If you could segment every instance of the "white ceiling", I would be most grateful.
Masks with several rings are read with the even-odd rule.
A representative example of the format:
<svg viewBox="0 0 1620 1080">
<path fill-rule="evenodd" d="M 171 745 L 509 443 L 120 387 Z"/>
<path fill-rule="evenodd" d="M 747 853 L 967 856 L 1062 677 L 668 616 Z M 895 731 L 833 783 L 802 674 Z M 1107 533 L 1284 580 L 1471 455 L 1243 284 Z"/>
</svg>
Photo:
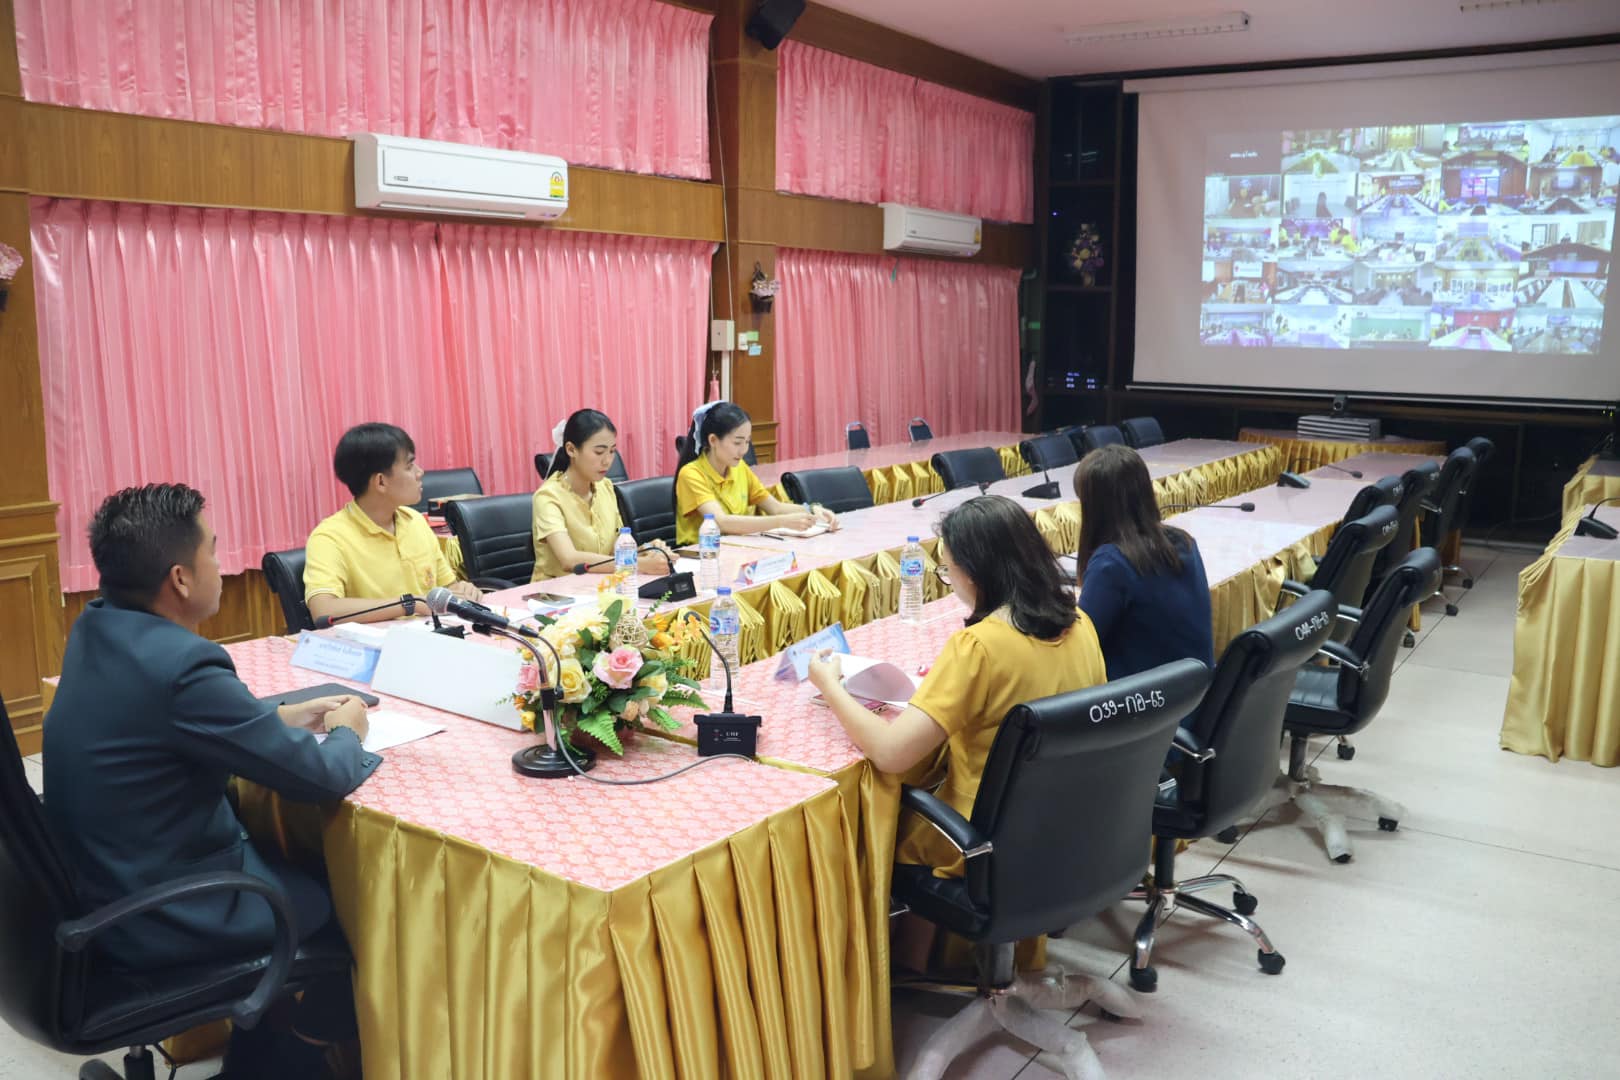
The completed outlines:
<svg viewBox="0 0 1620 1080">
<path fill-rule="evenodd" d="M 1450 48 L 1620 32 L 1620 0 L 1530 0 L 1525 6 L 1466 14 L 1459 12 L 1459 0 L 820 0 L 829 6 L 1016 72 L 1035 77 Z M 1252 16 L 1247 32 L 1071 46 L 1063 36 L 1087 25 L 1212 14 L 1244 10 Z"/>
</svg>

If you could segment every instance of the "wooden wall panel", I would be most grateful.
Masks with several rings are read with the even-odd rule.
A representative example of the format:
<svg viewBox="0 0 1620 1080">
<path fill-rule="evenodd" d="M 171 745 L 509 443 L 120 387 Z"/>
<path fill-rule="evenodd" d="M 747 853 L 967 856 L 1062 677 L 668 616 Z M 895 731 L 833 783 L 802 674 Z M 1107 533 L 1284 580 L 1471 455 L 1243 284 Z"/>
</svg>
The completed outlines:
<svg viewBox="0 0 1620 1080">
<path fill-rule="evenodd" d="M 199 627 L 203 636 L 221 644 L 283 634 L 286 629 L 279 605 L 260 570 L 250 570 L 224 577 L 219 613 Z M 97 598 L 96 590 L 65 595 L 65 620 L 68 631 L 90 601 Z"/>
</svg>

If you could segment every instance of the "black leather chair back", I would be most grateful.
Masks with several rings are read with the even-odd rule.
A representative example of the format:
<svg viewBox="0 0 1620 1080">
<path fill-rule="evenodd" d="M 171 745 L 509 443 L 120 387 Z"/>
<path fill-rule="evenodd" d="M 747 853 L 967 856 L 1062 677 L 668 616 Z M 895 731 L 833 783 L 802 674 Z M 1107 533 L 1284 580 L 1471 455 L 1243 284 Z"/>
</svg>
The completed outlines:
<svg viewBox="0 0 1620 1080">
<path fill-rule="evenodd" d="M 514 584 L 526 584 L 532 576 L 535 559 L 533 544 L 533 496 L 526 494 L 513 494 L 457 501 L 445 504 L 446 519 L 460 546 L 465 573 L 469 581 L 496 579 Z"/>
<path fill-rule="evenodd" d="M 1326 589 L 1333 594 L 1337 603 L 1359 608 L 1365 596 L 1375 562 L 1380 551 L 1395 539 L 1398 528 L 1398 514 L 1393 506 L 1379 506 L 1360 518 L 1341 525 L 1336 531 L 1311 580 L 1312 589 Z"/>
<path fill-rule="evenodd" d="M 908 431 L 911 441 L 915 442 L 928 440 L 933 438 L 931 427 L 924 418 L 916 417 L 910 423 Z"/>
<path fill-rule="evenodd" d="M 994 482 L 1006 478 L 998 450 L 990 448 L 976 448 L 936 453 L 931 458 L 931 465 L 941 478 L 946 490 L 952 490 L 985 482 Z"/>
<path fill-rule="evenodd" d="M 789 498 L 796 503 L 812 503 L 819 504 L 838 514 L 872 507 L 875 503 L 862 471 L 851 466 L 785 473 L 782 477 L 783 487 Z"/>
<path fill-rule="evenodd" d="M 1103 446 L 1126 443 L 1125 437 L 1119 427 L 1111 425 L 1093 425 L 1084 429 L 1081 435 L 1082 455 Z"/>
<path fill-rule="evenodd" d="M 1200 819 L 1189 833 L 1211 836 L 1239 820 L 1270 789 L 1278 774 L 1278 748 L 1290 695 L 1298 671 L 1327 640 L 1335 624 L 1336 602 L 1327 590 L 1313 590 L 1287 608 L 1242 632 L 1229 643 L 1218 661 L 1209 690 L 1196 713 L 1182 725 L 1194 734 L 1199 744 L 1215 751 L 1215 757 L 1199 767 L 1195 797 L 1189 804 Z M 1194 785 L 1184 784 L 1183 803 Z"/>
<path fill-rule="evenodd" d="M 623 523 L 630 527 L 639 546 L 659 539 L 673 545 L 676 534 L 675 478 L 671 477 L 656 477 L 616 484 L 615 491 Z"/>
<path fill-rule="evenodd" d="M 483 495 L 483 488 L 474 470 L 470 468 L 424 470 L 422 481 L 422 500 L 412 508 L 427 514 L 430 502 L 456 495 Z"/>
<path fill-rule="evenodd" d="M 1034 473 L 1071 466 L 1078 462 L 1079 457 L 1068 435 L 1055 433 L 1024 440 L 1019 444 L 1020 454 Z"/>
<path fill-rule="evenodd" d="M 1341 526 L 1365 516 L 1373 510 L 1381 506 L 1393 506 L 1398 502 L 1400 487 L 1399 477 L 1386 477 L 1376 482 L 1363 486 L 1353 498 L 1341 520 Z"/>
<path fill-rule="evenodd" d="M 1361 620 L 1347 646 L 1367 668 L 1361 673 L 1347 666 L 1339 668 L 1337 703 L 1342 712 L 1355 718 L 1355 725 L 1344 733 L 1349 734 L 1370 722 L 1387 698 L 1391 677 L 1412 608 L 1434 593 L 1441 579 L 1441 561 L 1434 548 L 1422 547 L 1410 553 L 1381 582 L 1363 609 Z"/>
<path fill-rule="evenodd" d="M 61 1046 L 64 1026 L 72 1021 L 62 1015 L 63 995 L 76 987 L 83 992 L 86 961 L 82 955 L 65 954 L 56 944 L 55 932 L 59 922 L 84 914 L 69 874 L 46 827 L 42 807 L 29 782 L 5 705 L 0 701 L 0 1017 L 25 1037 L 48 1046 Z"/>
<path fill-rule="evenodd" d="M 286 631 L 289 635 L 314 628 L 313 620 L 305 603 L 304 571 L 306 563 L 306 553 L 304 547 L 278 552 L 266 552 L 260 564 L 268 585 L 277 597 L 283 612 Z"/>
<path fill-rule="evenodd" d="M 1422 541 L 1425 546 L 1438 548 L 1459 524 L 1458 513 L 1464 492 L 1472 485 L 1477 468 L 1477 460 L 1472 450 L 1464 446 L 1452 451 L 1441 468 L 1438 479 L 1430 495 L 1422 526 Z"/>
<path fill-rule="evenodd" d="M 852 450 L 867 449 L 871 447 L 869 434 L 863 424 L 857 421 L 849 423 L 846 427 L 846 439 L 847 449 Z"/>
<path fill-rule="evenodd" d="M 1460 530 L 1467 529 L 1471 521 L 1473 494 L 1483 481 L 1485 466 L 1496 450 L 1493 441 L 1485 437 L 1474 437 L 1464 445 L 1475 454 L 1475 470 L 1469 481 L 1462 489 L 1457 509 L 1454 516 L 1452 528 Z"/>
<path fill-rule="evenodd" d="M 1381 580 L 1386 574 L 1417 546 L 1417 522 L 1424 500 L 1428 498 L 1438 478 L 1439 467 L 1430 461 L 1407 471 L 1401 476 L 1399 483 L 1400 493 L 1396 506 L 1399 520 L 1398 531 L 1394 540 L 1380 552 L 1374 566 L 1373 577 L 1375 581 Z"/>
<path fill-rule="evenodd" d="M 1134 448 L 1144 448 L 1165 443 L 1165 437 L 1159 422 L 1153 417 L 1140 417 L 1124 420 L 1120 427 L 1128 444 Z"/>
<path fill-rule="evenodd" d="M 1043 934 L 1089 917 L 1127 895 L 1142 877 L 1159 773 L 1176 724 L 1197 705 L 1209 681 L 1209 669 L 1196 660 L 1182 660 L 1120 680 L 1018 706 L 1001 723 L 989 753 L 970 819 L 994 847 L 991 855 L 967 860 L 965 882 L 970 901 L 988 913 L 986 928 L 975 940 L 1000 943 Z"/>
<path fill-rule="evenodd" d="M 617 484 L 623 482 L 629 478 L 621 455 L 616 450 L 606 478 Z M 536 472 L 542 482 L 548 477 L 549 471 L 555 455 L 538 451 L 534 456 L 534 464 Z"/>
</svg>

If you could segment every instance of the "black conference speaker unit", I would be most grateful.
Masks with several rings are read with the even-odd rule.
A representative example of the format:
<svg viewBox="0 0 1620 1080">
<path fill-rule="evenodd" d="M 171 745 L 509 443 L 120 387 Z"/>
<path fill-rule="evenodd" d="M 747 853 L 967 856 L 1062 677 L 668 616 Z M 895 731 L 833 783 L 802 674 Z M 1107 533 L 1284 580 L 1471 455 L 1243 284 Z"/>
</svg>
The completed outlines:
<svg viewBox="0 0 1620 1080">
<path fill-rule="evenodd" d="M 762 0 L 745 26 L 745 32 L 768 49 L 775 50 L 785 38 L 806 7 L 805 0 Z"/>
</svg>

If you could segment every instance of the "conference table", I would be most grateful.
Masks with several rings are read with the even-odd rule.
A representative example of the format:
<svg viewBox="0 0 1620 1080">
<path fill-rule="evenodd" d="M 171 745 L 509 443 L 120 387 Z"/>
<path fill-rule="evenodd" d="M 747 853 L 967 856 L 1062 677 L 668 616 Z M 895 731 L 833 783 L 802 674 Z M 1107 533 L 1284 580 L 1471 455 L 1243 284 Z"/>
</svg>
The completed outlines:
<svg viewBox="0 0 1620 1080">
<path fill-rule="evenodd" d="M 1574 536 L 1575 523 L 1592 507 L 1577 504 L 1540 557 L 1520 573 L 1514 641 L 1514 664 L 1500 737 L 1500 746 L 1519 753 L 1545 756 L 1554 763 L 1565 756 L 1605 767 L 1620 765 L 1620 541 Z M 1612 504 L 1597 508 L 1597 519 L 1620 528 L 1620 506 Z"/>
<path fill-rule="evenodd" d="M 861 470 L 876 503 L 880 504 L 905 500 L 943 490 L 943 483 L 929 462 L 934 453 L 985 447 L 997 449 L 1004 470 L 1010 477 L 1029 472 L 1017 445 L 1031 435 L 1010 431 L 979 431 L 960 435 L 942 436 L 920 441 L 889 444 L 858 450 L 846 450 L 780 460 L 755 466 L 754 471 L 761 481 L 777 498 L 789 501 L 780 480 L 785 473 L 815 469 L 853 467 Z"/>
<path fill-rule="evenodd" d="M 1240 441 L 1276 446 L 1283 452 L 1285 459 L 1284 469 L 1301 472 L 1327 464 L 1341 462 L 1345 459 L 1371 453 L 1442 455 L 1447 451 L 1444 440 L 1414 439 L 1396 435 L 1387 435 L 1377 440 L 1335 439 L 1303 436 L 1289 429 L 1242 428 L 1238 437 Z"/>
<path fill-rule="evenodd" d="M 1571 514 L 1591 505 L 1610 498 L 1620 498 L 1620 459 L 1604 459 L 1595 455 L 1584 462 L 1564 488 L 1562 506 L 1566 518 Z"/>
</svg>

